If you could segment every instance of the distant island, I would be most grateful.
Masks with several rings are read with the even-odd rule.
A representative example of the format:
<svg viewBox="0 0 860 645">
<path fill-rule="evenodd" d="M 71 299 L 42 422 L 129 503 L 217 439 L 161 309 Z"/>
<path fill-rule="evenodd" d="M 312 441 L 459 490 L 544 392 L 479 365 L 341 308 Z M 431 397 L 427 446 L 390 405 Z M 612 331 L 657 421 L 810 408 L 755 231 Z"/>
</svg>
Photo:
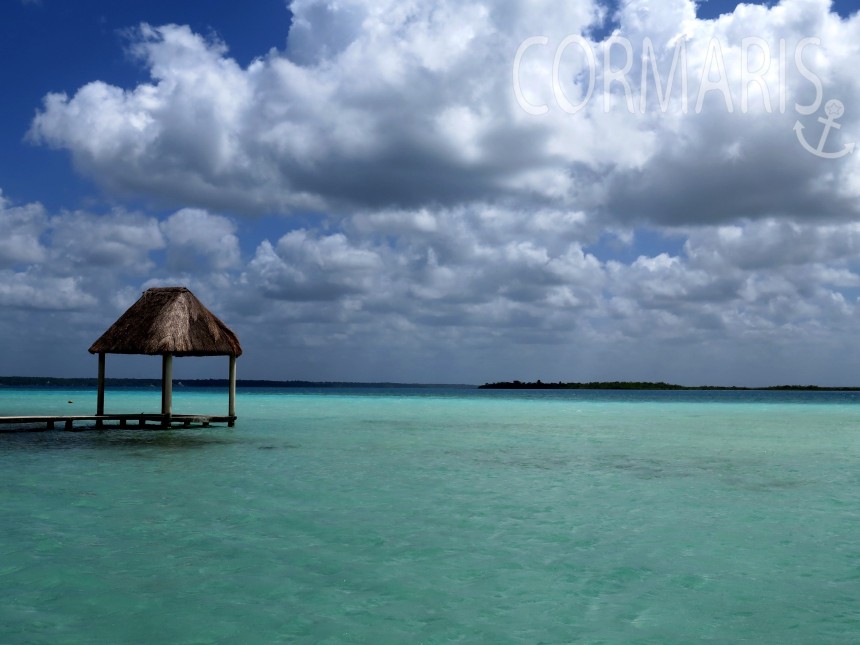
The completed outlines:
<svg viewBox="0 0 860 645">
<path fill-rule="evenodd" d="M 526 390 L 546 389 L 597 390 L 693 390 L 697 391 L 708 390 L 774 391 L 860 391 L 860 387 L 831 387 L 811 385 L 784 385 L 761 387 L 723 386 L 686 386 L 661 382 L 633 382 L 623 381 L 579 383 L 575 382 L 566 383 L 562 382 L 552 383 L 545 383 L 540 380 L 533 382 L 516 381 L 489 383 L 479 386 L 479 389 L 503 389 Z"/>
<path fill-rule="evenodd" d="M 352 382 L 292 380 L 288 381 L 249 379 L 239 379 L 236 384 L 240 388 L 276 388 L 280 389 L 301 388 L 336 389 L 411 388 L 434 389 L 540 390 L 679 390 L 702 391 L 714 390 L 741 391 L 860 391 L 860 387 L 834 387 L 811 385 L 783 385 L 760 387 L 728 386 L 687 386 L 662 382 L 623 381 L 567 382 L 524 382 L 519 380 L 489 383 L 478 386 L 470 384 L 431 384 L 380 382 Z M 0 388 L 11 387 L 97 388 L 97 378 L 91 378 L 0 376 Z M 106 378 L 107 388 L 120 388 L 161 387 L 161 379 L 131 378 Z M 227 388 L 228 379 L 183 379 L 174 379 L 174 388 Z"/>
</svg>

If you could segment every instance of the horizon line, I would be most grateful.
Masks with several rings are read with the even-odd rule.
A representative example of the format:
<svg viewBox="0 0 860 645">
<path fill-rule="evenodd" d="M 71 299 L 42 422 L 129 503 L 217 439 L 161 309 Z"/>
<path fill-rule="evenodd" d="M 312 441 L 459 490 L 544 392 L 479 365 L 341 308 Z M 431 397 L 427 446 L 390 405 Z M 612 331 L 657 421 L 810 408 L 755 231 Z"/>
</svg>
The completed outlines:
<svg viewBox="0 0 860 645">
<path fill-rule="evenodd" d="M 388 381 L 349 381 L 329 380 L 321 381 L 301 379 L 266 379 L 246 378 L 237 380 L 237 385 L 248 387 L 386 387 L 504 389 L 564 389 L 693 390 L 789 390 L 860 391 L 860 386 L 802 384 L 788 384 L 747 386 L 739 385 L 684 385 L 659 381 L 551 381 L 543 382 L 540 378 L 532 382 L 515 380 L 509 381 L 486 382 L 482 384 L 468 383 L 410 382 Z M 0 387 L 19 385 L 54 385 L 74 385 L 95 386 L 99 380 L 95 377 L 17 376 L 0 376 Z M 182 387 L 187 383 L 193 386 L 218 385 L 228 385 L 228 378 L 184 378 L 173 380 L 175 386 Z M 141 377 L 111 377 L 106 379 L 106 383 L 115 385 L 130 384 L 161 384 L 161 378 Z"/>
</svg>

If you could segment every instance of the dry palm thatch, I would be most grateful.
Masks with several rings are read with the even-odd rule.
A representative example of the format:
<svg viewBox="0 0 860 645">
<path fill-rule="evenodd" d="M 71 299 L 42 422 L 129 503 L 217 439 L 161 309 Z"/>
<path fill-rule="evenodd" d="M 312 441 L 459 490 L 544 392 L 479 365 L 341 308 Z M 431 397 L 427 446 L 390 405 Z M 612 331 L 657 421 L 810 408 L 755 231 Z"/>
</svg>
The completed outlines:
<svg viewBox="0 0 860 645">
<path fill-rule="evenodd" d="M 133 354 L 190 356 L 241 355 L 242 351 L 238 338 L 226 325 L 200 303 L 191 291 L 183 287 L 149 288 L 89 349 L 89 353 Z"/>
</svg>

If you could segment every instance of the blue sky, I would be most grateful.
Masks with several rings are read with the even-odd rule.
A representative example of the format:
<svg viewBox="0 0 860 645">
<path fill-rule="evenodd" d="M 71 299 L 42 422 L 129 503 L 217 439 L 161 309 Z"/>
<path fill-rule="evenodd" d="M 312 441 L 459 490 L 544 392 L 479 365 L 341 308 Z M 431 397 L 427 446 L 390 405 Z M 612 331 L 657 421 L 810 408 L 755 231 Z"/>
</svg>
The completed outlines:
<svg viewBox="0 0 860 645">
<path fill-rule="evenodd" d="M 3 97 L 0 223 L 6 231 L 0 254 L 0 331 L 8 344 L 3 374 L 89 375 L 93 368 L 85 347 L 148 286 L 185 283 L 243 336 L 243 376 L 258 378 L 475 382 L 513 378 L 669 380 L 688 383 L 860 382 L 851 362 L 860 274 L 857 194 L 860 186 L 854 154 L 828 161 L 800 146 L 793 127 L 799 122 L 815 148 L 823 111 L 801 115 L 793 107 L 812 91 L 809 73 L 822 81 L 822 99 L 839 98 L 846 108 L 827 150 L 856 140 L 860 89 L 852 71 L 860 28 L 850 1 L 791 0 L 754 7 L 713 0 L 695 6 L 687 0 L 565 3 L 346 2 L 259 0 L 254 4 L 14 0 L 0 6 Z M 693 102 L 712 43 L 718 43 L 734 101 L 739 108 L 741 38 L 752 36 L 769 47 L 817 36 L 821 42 L 805 77 L 794 66 L 785 70 L 789 110 L 775 114 L 753 98 L 752 109 L 728 111 L 714 90 L 699 110 L 669 109 L 624 110 L 621 84 L 609 87 L 616 107 L 601 111 L 597 94 L 582 113 L 566 114 L 551 91 L 552 50 L 569 34 L 584 34 L 599 58 L 612 29 L 638 50 L 645 38 L 666 47 L 658 53 L 665 82 L 678 34 L 687 37 Z M 545 117 L 528 116 L 515 101 L 510 74 L 519 44 L 534 35 L 547 35 L 549 45 L 530 49 L 520 74 L 528 101 L 551 106 Z M 572 56 L 561 71 L 568 98 L 584 90 Z M 218 375 L 221 367 L 192 361 L 185 377 Z M 140 375 L 140 361 L 117 359 L 115 375 Z M 635 92 L 642 66 L 630 60 Z"/>
<path fill-rule="evenodd" d="M 128 43 L 127 31 L 144 22 L 156 25 L 172 23 L 189 25 L 198 33 L 215 34 L 229 44 L 231 56 L 244 66 L 270 49 L 285 47 L 290 15 L 282 0 L 262 0 L 242 6 L 236 3 L 177 2 L 112 2 L 108 0 L 82 0 L 76 3 L 7 1 L 0 9 L 2 36 L 0 47 L 4 60 L 21 61 L 18 65 L 5 64 L 0 72 L 4 86 L 16 88 L 4 103 L 3 149 L 16 152 L 2 156 L 0 171 L 7 184 L 4 189 L 26 199 L 36 199 L 56 207 L 70 207 L 69 199 L 91 197 L 92 189 L 74 175 L 66 158 L 23 142 L 34 112 L 47 92 L 73 92 L 82 85 L 96 79 L 126 87 L 146 80 L 149 71 L 124 53 Z M 35 168 L 45 169 L 47 163 L 53 183 L 61 182 L 62 190 L 45 191 L 45 182 Z"/>
</svg>

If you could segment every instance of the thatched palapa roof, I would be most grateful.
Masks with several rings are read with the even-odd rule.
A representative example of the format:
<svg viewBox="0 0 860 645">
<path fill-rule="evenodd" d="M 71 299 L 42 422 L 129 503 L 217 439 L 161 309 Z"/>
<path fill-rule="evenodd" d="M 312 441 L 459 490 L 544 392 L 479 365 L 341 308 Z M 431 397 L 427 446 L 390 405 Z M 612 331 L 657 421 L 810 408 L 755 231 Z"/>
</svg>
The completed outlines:
<svg viewBox="0 0 860 645">
<path fill-rule="evenodd" d="M 238 338 L 226 325 L 207 309 L 187 288 L 181 287 L 149 288 L 89 349 L 89 353 L 133 354 L 190 356 L 241 355 L 242 351 Z"/>
</svg>

